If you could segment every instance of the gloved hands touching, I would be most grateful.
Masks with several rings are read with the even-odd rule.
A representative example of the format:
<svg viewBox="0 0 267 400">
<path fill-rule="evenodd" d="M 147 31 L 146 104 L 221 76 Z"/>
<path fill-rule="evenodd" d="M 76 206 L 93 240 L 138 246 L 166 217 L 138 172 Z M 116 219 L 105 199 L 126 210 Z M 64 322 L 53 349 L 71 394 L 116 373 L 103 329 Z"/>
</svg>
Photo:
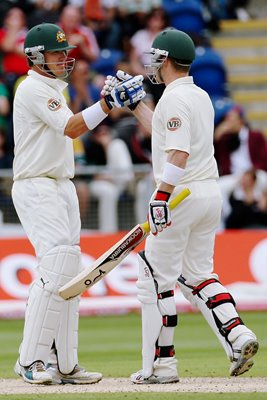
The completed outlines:
<svg viewBox="0 0 267 400">
<path fill-rule="evenodd" d="M 101 96 L 105 99 L 107 104 L 110 109 L 115 107 L 119 108 L 124 106 L 128 106 L 130 110 L 134 110 L 140 101 L 145 97 L 146 93 L 144 90 L 142 82 L 143 82 L 143 75 L 138 75 L 133 77 L 121 70 L 117 70 L 116 76 L 107 75 L 104 85 L 101 91 Z M 114 99 L 120 98 L 117 106 L 115 102 L 113 106 L 113 100 L 110 100 L 110 96 Z M 121 94 L 126 91 L 125 97 L 129 97 L 124 100 L 124 94 Z M 119 93 L 115 91 L 119 89 Z M 109 103 L 111 103 L 111 108 L 110 108 Z"/>
<path fill-rule="evenodd" d="M 170 197 L 170 193 L 165 192 L 161 191 L 157 191 L 156 195 L 154 199 L 150 201 L 149 208 L 148 217 L 151 233 L 156 236 L 158 232 L 162 232 L 162 230 L 171 225 L 171 216 L 168 201 Z"/>
</svg>

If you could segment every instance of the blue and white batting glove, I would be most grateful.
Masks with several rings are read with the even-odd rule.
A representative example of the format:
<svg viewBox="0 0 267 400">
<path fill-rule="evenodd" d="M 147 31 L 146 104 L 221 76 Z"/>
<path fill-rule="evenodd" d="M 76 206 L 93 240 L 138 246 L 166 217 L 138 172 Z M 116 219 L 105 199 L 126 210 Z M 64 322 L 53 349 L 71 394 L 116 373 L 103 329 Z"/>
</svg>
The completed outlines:
<svg viewBox="0 0 267 400">
<path fill-rule="evenodd" d="M 111 99 L 112 108 L 116 107 L 117 108 L 128 106 L 131 111 L 135 109 L 141 100 L 145 97 L 146 93 L 144 90 L 142 83 L 144 79 L 142 75 L 138 75 L 133 77 L 125 72 L 120 70 L 118 70 L 115 76 L 108 75 L 106 78 L 105 83 L 101 91 L 101 96 L 103 96 L 106 101 L 109 108 L 111 109 L 109 105 L 110 96 L 117 99 L 119 95 L 119 102 L 122 101 L 123 105 L 115 105 Z M 123 99 L 120 88 L 127 86 L 127 93 L 126 93 L 129 97 L 129 103 Z M 115 91 L 119 88 L 119 94 Z M 130 87 L 131 84 L 134 87 Z M 139 89 L 138 84 L 140 87 Z"/>
<path fill-rule="evenodd" d="M 171 216 L 168 201 L 170 197 L 170 193 L 165 192 L 161 191 L 157 191 L 155 199 L 150 202 L 149 207 L 148 219 L 150 227 L 151 233 L 156 236 L 158 232 L 163 232 L 161 231 L 171 225 Z"/>
</svg>

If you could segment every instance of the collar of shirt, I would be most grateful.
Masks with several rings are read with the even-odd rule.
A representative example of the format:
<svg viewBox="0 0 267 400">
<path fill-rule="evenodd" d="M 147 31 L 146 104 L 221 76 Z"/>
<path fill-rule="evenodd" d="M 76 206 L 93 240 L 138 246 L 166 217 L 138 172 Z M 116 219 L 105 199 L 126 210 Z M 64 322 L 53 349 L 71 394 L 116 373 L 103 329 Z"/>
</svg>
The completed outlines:
<svg viewBox="0 0 267 400">
<path fill-rule="evenodd" d="M 33 70 L 29 70 L 28 73 L 28 75 L 34 78 L 42 81 L 48 85 L 61 92 L 68 86 L 68 83 L 56 78 L 57 79 L 50 78 L 42 75 Z"/>
<path fill-rule="evenodd" d="M 165 91 L 169 91 L 170 90 L 175 86 L 185 84 L 193 84 L 193 77 L 191 76 L 185 76 L 187 77 L 178 78 L 173 81 L 169 84 L 168 85 L 165 89 Z"/>
</svg>

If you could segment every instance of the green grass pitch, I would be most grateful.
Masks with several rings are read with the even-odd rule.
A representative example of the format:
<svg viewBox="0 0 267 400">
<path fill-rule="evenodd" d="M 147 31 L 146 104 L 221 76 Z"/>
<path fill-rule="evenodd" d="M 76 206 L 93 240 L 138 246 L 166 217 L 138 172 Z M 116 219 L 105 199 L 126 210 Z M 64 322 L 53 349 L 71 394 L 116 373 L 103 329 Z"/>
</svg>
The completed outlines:
<svg viewBox="0 0 267 400">
<path fill-rule="evenodd" d="M 101 371 L 105 377 L 126 377 L 141 368 L 141 324 L 140 315 L 134 313 L 133 314 L 114 316 L 82 317 L 80 321 L 79 340 L 79 364 L 90 370 Z M 179 320 L 175 335 L 175 346 L 179 372 L 180 377 L 228 377 L 229 362 L 217 339 L 199 313 L 179 314 Z M 13 367 L 16 360 L 23 329 L 23 320 L 0 320 L 0 341 L 1 345 L 0 368 L 0 378 L 15 378 Z M 136 399 L 141 400 L 145 398 L 149 400 L 162 399 L 170 400 L 176 398 L 199 400 L 228 399 L 230 394 L 206 393 L 160 393 L 82 394 L 72 394 L 52 395 L 54 399 L 75 399 L 116 400 L 120 399 L 129 400 Z M 244 376 L 251 377 L 267 377 L 267 312 L 247 312 L 241 314 L 241 318 L 256 334 L 260 343 L 260 349 L 258 354 L 255 358 L 255 366 Z M 230 393 L 231 400 L 245 400 L 251 398 L 252 393 Z M 4 396 L 0 395 L 0 399 L 32 399 L 37 397 L 29 395 L 16 395 Z M 267 393 L 253 393 L 253 399 L 267 399 Z M 38 399 L 48 398 L 49 395 L 38 395 Z"/>
</svg>

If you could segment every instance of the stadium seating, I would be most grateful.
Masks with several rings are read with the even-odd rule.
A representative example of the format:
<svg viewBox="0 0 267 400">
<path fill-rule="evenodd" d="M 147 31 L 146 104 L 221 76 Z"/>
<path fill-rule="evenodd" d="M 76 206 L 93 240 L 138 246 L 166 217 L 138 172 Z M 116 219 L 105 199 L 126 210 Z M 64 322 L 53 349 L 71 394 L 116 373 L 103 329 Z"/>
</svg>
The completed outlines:
<svg viewBox="0 0 267 400">
<path fill-rule="evenodd" d="M 196 47 L 196 58 L 191 67 L 190 74 L 193 76 L 195 84 L 199 86 L 207 92 L 211 96 L 228 96 L 227 81 L 227 71 L 223 60 L 219 53 L 215 50 L 211 48 L 203 47 Z"/>
<path fill-rule="evenodd" d="M 163 7 L 169 15 L 170 21 L 170 25 L 182 31 L 194 33 L 200 36 L 205 28 L 205 22 L 202 11 L 202 6 L 201 1 L 195 0 L 163 0 Z"/>
<path fill-rule="evenodd" d="M 102 49 L 99 57 L 97 61 L 91 64 L 92 71 L 93 70 L 106 76 L 107 75 L 115 75 L 116 71 L 116 64 L 122 59 L 124 55 L 122 51 L 111 49 L 113 50 L 107 49 Z"/>
<path fill-rule="evenodd" d="M 234 107 L 235 103 L 234 102 L 230 97 L 218 96 L 211 96 L 211 100 L 214 108 L 215 113 L 214 122 L 215 127 L 221 122 L 229 110 Z"/>
</svg>

